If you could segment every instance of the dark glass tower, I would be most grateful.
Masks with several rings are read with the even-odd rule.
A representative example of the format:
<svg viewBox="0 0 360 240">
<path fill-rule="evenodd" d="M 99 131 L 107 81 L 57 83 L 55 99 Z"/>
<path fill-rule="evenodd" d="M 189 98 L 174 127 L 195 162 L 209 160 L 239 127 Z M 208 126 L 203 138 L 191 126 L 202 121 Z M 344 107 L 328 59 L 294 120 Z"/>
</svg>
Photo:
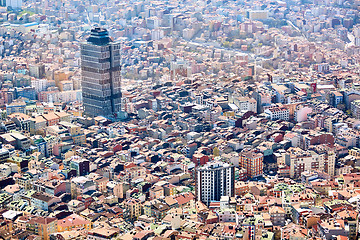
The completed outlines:
<svg viewBox="0 0 360 240">
<path fill-rule="evenodd" d="M 89 116 L 112 116 L 121 110 L 121 85 L 120 72 L 121 68 L 120 63 L 120 43 L 113 42 L 110 38 L 106 29 L 96 28 L 91 30 L 91 34 L 86 43 L 81 44 L 82 91 L 84 110 L 85 114 Z"/>
</svg>

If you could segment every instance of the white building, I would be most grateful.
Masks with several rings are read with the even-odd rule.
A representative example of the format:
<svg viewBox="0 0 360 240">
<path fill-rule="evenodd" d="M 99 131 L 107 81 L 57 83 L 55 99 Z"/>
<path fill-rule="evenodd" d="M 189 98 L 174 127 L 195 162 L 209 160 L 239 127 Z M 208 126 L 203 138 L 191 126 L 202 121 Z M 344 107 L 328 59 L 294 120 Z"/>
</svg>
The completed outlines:
<svg viewBox="0 0 360 240">
<path fill-rule="evenodd" d="M 322 145 L 318 145 L 307 151 L 302 150 L 299 148 L 295 148 L 290 151 L 290 178 L 296 178 L 300 177 L 302 172 L 309 171 L 307 172 L 316 171 L 324 172 L 334 177 L 335 171 L 335 163 L 336 155 L 334 149 L 327 146 Z"/>
<path fill-rule="evenodd" d="M 164 38 L 165 34 L 163 30 L 159 29 L 155 29 L 151 31 L 151 39 L 154 40 L 162 40 L 160 39 Z"/>
<path fill-rule="evenodd" d="M 232 209 L 228 208 L 226 209 L 219 209 L 217 212 L 217 213 L 219 217 L 219 222 L 232 222 L 238 224 L 238 216 L 235 209 Z"/>
<path fill-rule="evenodd" d="M 34 87 L 36 92 L 41 92 L 46 90 L 48 86 L 47 84 L 47 82 L 48 84 L 47 79 L 32 79 L 31 82 L 31 86 Z"/>
<path fill-rule="evenodd" d="M 221 196 L 234 196 L 235 167 L 227 163 L 219 161 L 212 161 L 214 162 L 209 162 L 205 165 L 196 169 L 196 179 L 197 187 L 196 185 L 197 195 L 197 200 L 209 205 L 213 201 L 220 201 Z"/>
<path fill-rule="evenodd" d="M 255 99 L 247 97 L 236 97 L 232 99 L 232 101 L 239 109 L 239 111 L 244 112 L 253 111 L 251 112 L 257 113 L 257 103 Z"/>
<path fill-rule="evenodd" d="M 248 11 L 248 18 L 251 20 L 258 20 L 267 19 L 269 14 L 268 10 L 252 10 Z"/>
<path fill-rule="evenodd" d="M 14 9 L 20 9 L 22 6 L 22 0 L 6 0 L 6 6 L 9 7 L 10 7 Z"/>
<path fill-rule="evenodd" d="M 353 117 L 357 118 L 355 119 L 360 119 L 360 100 L 355 100 L 351 102 L 351 110 Z"/>
<path fill-rule="evenodd" d="M 289 119 L 289 109 L 288 109 L 284 107 L 273 107 L 265 110 L 264 113 L 272 120 L 283 120 L 288 121 Z"/>
</svg>

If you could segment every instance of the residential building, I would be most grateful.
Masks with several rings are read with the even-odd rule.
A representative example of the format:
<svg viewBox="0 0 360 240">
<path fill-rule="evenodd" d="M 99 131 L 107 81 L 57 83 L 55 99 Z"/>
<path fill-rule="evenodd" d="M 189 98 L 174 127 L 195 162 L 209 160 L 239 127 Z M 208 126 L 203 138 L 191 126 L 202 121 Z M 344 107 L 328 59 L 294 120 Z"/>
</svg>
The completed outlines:
<svg viewBox="0 0 360 240">
<path fill-rule="evenodd" d="M 87 230 L 91 230 L 92 229 L 92 225 L 91 221 L 87 220 L 84 218 L 74 213 L 62 219 L 59 219 L 57 222 L 57 230 L 58 232 L 71 231 L 72 229 L 76 229 L 83 228 Z"/>
<path fill-rule="evenodd" d="M 127 212 L 127 216 L 131 219 L 136 219 L 141 215 L 142 211 L 142 205 L 139 199 L 130 198 L 126 200 L 124 204 Z"/>
<path fill-rule="evenodd" d="M 263 161 L 264 155 L 261 153 L 256 152 L 252 150 L 245 150 L 241 152 L 239 162 L 239 167 L 245 169 L 247 177 L 249 178 L 253 178 L 259 176 L 263 174 Z"/>
<path fill-rule="evenodd" d="M 209 162 L 203 166 L 196 169 L 196 185 L 197 199 L 208 205 L 213 201 L 220 201 L 221 196 L 233 196 L 235 187 L 235 167 L 229 164 L 218 161 Z"/>
<path fill-rule="evenodd" d="M 270 120 L 283 120 L 288 121 L 289 119 L 289 109 L 285 107 L 272 107 L 270 108 L 266 108 L 264 112 Z"/>
<path fill-rule="evenodd" d="M 34 229 L 36 234 L 40 236 L 41 236 L 41 238 L 45 240 L 49 240 L 50 239 L 50 235 L 56 232 L 57 232 L 57 218 L 51 217 L 37 217 L 35 218 L 30 220 L 28 224 L 34 224 Z"/>
</svg>

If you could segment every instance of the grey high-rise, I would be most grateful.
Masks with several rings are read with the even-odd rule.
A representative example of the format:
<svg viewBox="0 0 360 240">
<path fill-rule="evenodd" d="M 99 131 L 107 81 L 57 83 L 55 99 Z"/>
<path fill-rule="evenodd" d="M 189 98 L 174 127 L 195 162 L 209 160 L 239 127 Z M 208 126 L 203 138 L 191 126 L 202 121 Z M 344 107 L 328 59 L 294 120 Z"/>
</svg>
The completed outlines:
<svg viewBox="0 0 360 240">
<path fill-rule="evenodd" d="M 120 43 L 113 42 L 110 38 L 107 29 L 97 28 L 91 30 L 91 34 L 86 43 L 81 44 L 81 58 L 82 80 L 82 90 L 84 111 L 86 115 L 93 116 L 112 116 L 121 110 L 121 85 L 120 72 L 121 68 L 120 63 Z"/>
</svg>

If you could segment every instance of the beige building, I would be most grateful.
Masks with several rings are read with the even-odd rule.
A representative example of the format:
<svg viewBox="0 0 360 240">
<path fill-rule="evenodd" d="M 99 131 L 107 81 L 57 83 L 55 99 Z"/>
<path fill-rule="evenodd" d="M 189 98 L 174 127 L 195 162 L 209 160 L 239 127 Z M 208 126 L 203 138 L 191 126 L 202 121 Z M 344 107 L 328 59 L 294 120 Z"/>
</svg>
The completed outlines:
<svg viewBox="0 0 360 240">
<path fill-rule="evenodd" d="M 272 206 L 269 210 L 270 217 L 271 221 L 272 222 L 274 226 L 284 226 L 285 224 L 285 217 L 286 213 L 284 209 L 281 207 L 276 206 Z"/>
<path fill-rule="evenodd" d="M 142 205 L 139 199 L 129 198 L 131 199 L 127 199 L 124 204 L 125 204 L 125 207 L 128 213 L 128 217 L 132 219 L 136 219 L 141 215 L 142 211 Z"/>
<path fill-rule="evenodd" d="M 156 186 L 156 185 L 151 188 L 150 187 L 149 194 L 150 200 L 157 199 L 164 196 L 164 188 L 160 186 Z"/>
<path fill-rule="evenodd" d="M 109 179 L 105 177 L 100 177 L 94 180 L 97 190 L 101 192 L 106 192 L 107 188 L 107 184 L 109 181 Z"/>
<path fill-rule="evenodd" d="M 257 103 L 255 99 L 247 97 L 234 97 L 229 101 L 236 105 L 239 109 L 239 111 L 243 111 L 245 112 L 250 111 L 256 113 L 257 113 Z"/>
<path fill-rule="evenodd" d="M 319 171 L 324 172 L 330 175 L 330 176 L 334 176 L 335 172 L 335 161 L 336 155 L 334 149 L 326 145 L 316 145 L 310 147 L 307 152 L 299 148 L 293 148 L 289 149 L 290 157 L 290 178 L 299 178 L 302 172 L 309 171 Z"/>
<path fill-rule="evenodd" d="M 57 230 L 58 232 L 71 231 L 72 229 L 79 228 L 83 228 L 89 230 L 93 227 L 92 226 L 91 222 L 80 216 L 76 214 L 72 214 L 67 217 L 63 219 L 57 221 Z"/>
<path fill-rule="evenodd" d="M 129 183 L 121 182 L 109 181 L 111 182 L 107 182 L 106 186 L 107 190 L 108 193 L 114 195 L 119 198 L 121 199 L 125 198 L 126 192 L 130 187 Z"/>
</svg>

